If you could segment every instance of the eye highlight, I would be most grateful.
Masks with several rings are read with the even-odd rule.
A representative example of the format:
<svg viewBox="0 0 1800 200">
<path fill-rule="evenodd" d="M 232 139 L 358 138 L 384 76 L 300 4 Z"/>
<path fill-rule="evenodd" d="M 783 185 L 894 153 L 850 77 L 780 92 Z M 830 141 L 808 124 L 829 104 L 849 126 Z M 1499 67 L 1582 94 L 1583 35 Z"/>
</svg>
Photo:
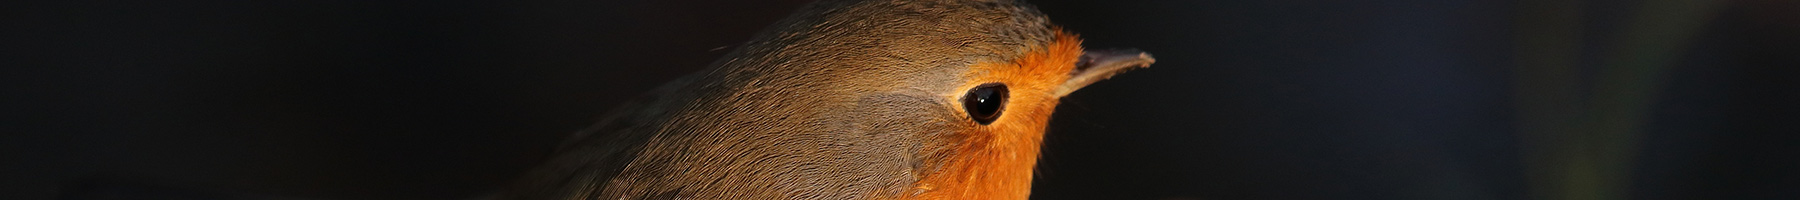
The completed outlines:
<svg viewBox="0 0 1800 200">
<path fill-rule="evenodd" d="M 965 110 L 973 120 L 983 125 L 989 124 L 999 117 L 1004 109 L 1009 93 L 1008 89 L 1004 84 L 998 83 L 988 83 L 973 88 L 969 90 L 962 100 Z"/>
</svg>

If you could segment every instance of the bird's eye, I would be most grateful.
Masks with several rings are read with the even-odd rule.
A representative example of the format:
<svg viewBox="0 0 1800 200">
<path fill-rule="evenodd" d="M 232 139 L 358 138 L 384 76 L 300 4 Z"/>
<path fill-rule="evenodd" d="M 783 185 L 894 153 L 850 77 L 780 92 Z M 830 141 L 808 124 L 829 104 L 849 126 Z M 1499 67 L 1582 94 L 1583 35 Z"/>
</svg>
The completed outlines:
<svg viewBox="0 0 1800 200">
<path fill-rule="evenodd" d="M 976 87 L 972 89 L 964 96 L 962 100 L 966 111 L 972 119 L 981 124 L 985 125 L 991 123 L 1001 115 L 1008 97 L 1008 89 L 1004 84 L 996 83 L 988 83 Z"/>
</svg>

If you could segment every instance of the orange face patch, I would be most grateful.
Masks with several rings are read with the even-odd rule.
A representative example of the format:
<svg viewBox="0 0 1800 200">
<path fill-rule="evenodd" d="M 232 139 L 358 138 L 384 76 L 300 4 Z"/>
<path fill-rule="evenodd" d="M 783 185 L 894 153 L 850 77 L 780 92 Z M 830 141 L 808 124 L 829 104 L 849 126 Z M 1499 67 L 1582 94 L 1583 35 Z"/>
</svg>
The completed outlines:
<svg viewBox="0 0 1800 200">
<path fill-rule="evenodd" d="M 1002 114 L 992 123 L 984 125 L 965 120 L 971 130 L 958 130 L 967 138 L 956 146 L 952 158 L 935 173 L 925 175 L 914 188 L 924 192 L 907 195 L 906 199 L 1027 199 L 1032 177 L 1047 121 L 1060 99 L 1053 94 L 1069 77 L 1083 51 L 1078 37 L 1058 29 L 1056 37 L 1050 42 L 1034 48 L 1018 58 L 1006 63 L 983 63 L 975 65 L 963 78 L 971 81 L 962 85 L 959 91 L 965 91 L 983 84 L 1000 83 L 1010 88 L 1010 96 Z"/>
</svg>

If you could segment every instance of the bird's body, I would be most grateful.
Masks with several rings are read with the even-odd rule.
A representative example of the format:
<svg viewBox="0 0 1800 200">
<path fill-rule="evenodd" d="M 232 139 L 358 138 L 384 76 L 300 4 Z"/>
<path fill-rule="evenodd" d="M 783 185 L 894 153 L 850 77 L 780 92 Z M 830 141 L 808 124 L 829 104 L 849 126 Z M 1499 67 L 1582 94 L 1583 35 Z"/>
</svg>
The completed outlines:
<svg viewBox="0 0 1800 200">
<path fill-rule="evenodd" d="M 1084 54 L 1077 38 L 1054 28 L 1043 16 L 1030 7 L 1008 1 L 895 1 L 829 1 L 816 3 L 778 23 L 701 72 L 684 77 L 616 109 L 595 126 L 573 136 L 546 164 L 532 171 L 501 198 L 514 199 L 1023 199 L 1027 196 L 1044 129 L 1060 96 L 1124 69 L 1148 65 L 1149 57 L 1143 54 Z M 975 100 L 974 91 L 999 92 Z"/>
</svg>

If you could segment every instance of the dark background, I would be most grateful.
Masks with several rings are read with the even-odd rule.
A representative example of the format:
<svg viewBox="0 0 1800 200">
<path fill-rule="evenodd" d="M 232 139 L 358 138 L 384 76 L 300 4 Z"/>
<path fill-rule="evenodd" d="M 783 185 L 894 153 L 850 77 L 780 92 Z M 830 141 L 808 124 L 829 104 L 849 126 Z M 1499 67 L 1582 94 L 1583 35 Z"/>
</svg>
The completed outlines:
<svg viewBox="0 0 1800 200">
<path fill-rule="evenodd" d="M 1712 1 L 1692 25 L 1643 19 L 1644 13 L 1681 13 L 1647 5 L 1658 1 L 1606 0 L 1578 1 L 1559 7 L 1541 2 L 1409 0 L 1358 1 L 1279 0 L 1275 1 L 1032 1 L 1055 20 L 1085 37 L 1090 48 L 1136 47 L 1156 54 L 1158 64 L 1099 83 L 1064 99 L 1051 128 L 1033 196 L 1040 199 L 1559 199 L 1535 189 L 1561 180 L 1529 178 L 1564 166 L 1533 155 L 1579 155 L 1588 144 L 1635 144 L 1622 154 L 1598 154 L 1624 166 L 1597 170 L 1623 172 L 1624 199 L 1800 199 L 1800 86 L 1791 70 L 1800 64 L 1800 2 L 1779 0 Z M 545 156 L 559 137 L 583 127 L 617 103 L 705 65 L 805 1 L 527 1 L 498 3 L 467 1 L 173 1 L 72 0 L 0 3 L 0 195 L 0 199 L 78 198 L 95 193 L 192 197 L 213 193 L 292 196 L 325 199 L 445 199 L 479 195 L 513 177 Z M 1570 121 L 1531 113 L 1605 105 L 1646 102 L 1624 115 L 1572 114 L 1634 126 L 1623 141 L 1577 133 L 1534 135 L 1536 124 Z M 1646 94 L 1615 96 L 1604 86 L 1614 69 L 1647 69 Z M 1658 63 L 1614 64 L 1616 55 L 1642 49 L 1633 41 L 1664 41 Z M 1574 88 L 1561 97 L 1588 103 L 1565 105 L 1532 100 L 1545 88 Z M 1536 65 L 1544 52 L 1568 57 L 1564 65 Z M 1561 66 L 1567 76 L 1541 76 L 1533 66 Z M 1672 36 L 1631 27 L 1686 31 Z M 1667 36 L 1662 39 L 1630 40 L 1633 35 Z M 1546 40 L 1538 35 L 1563 35 L 1567 40 Z M 1561 21 L 1554 12 L 1579 16 Z"/>
</svg>

